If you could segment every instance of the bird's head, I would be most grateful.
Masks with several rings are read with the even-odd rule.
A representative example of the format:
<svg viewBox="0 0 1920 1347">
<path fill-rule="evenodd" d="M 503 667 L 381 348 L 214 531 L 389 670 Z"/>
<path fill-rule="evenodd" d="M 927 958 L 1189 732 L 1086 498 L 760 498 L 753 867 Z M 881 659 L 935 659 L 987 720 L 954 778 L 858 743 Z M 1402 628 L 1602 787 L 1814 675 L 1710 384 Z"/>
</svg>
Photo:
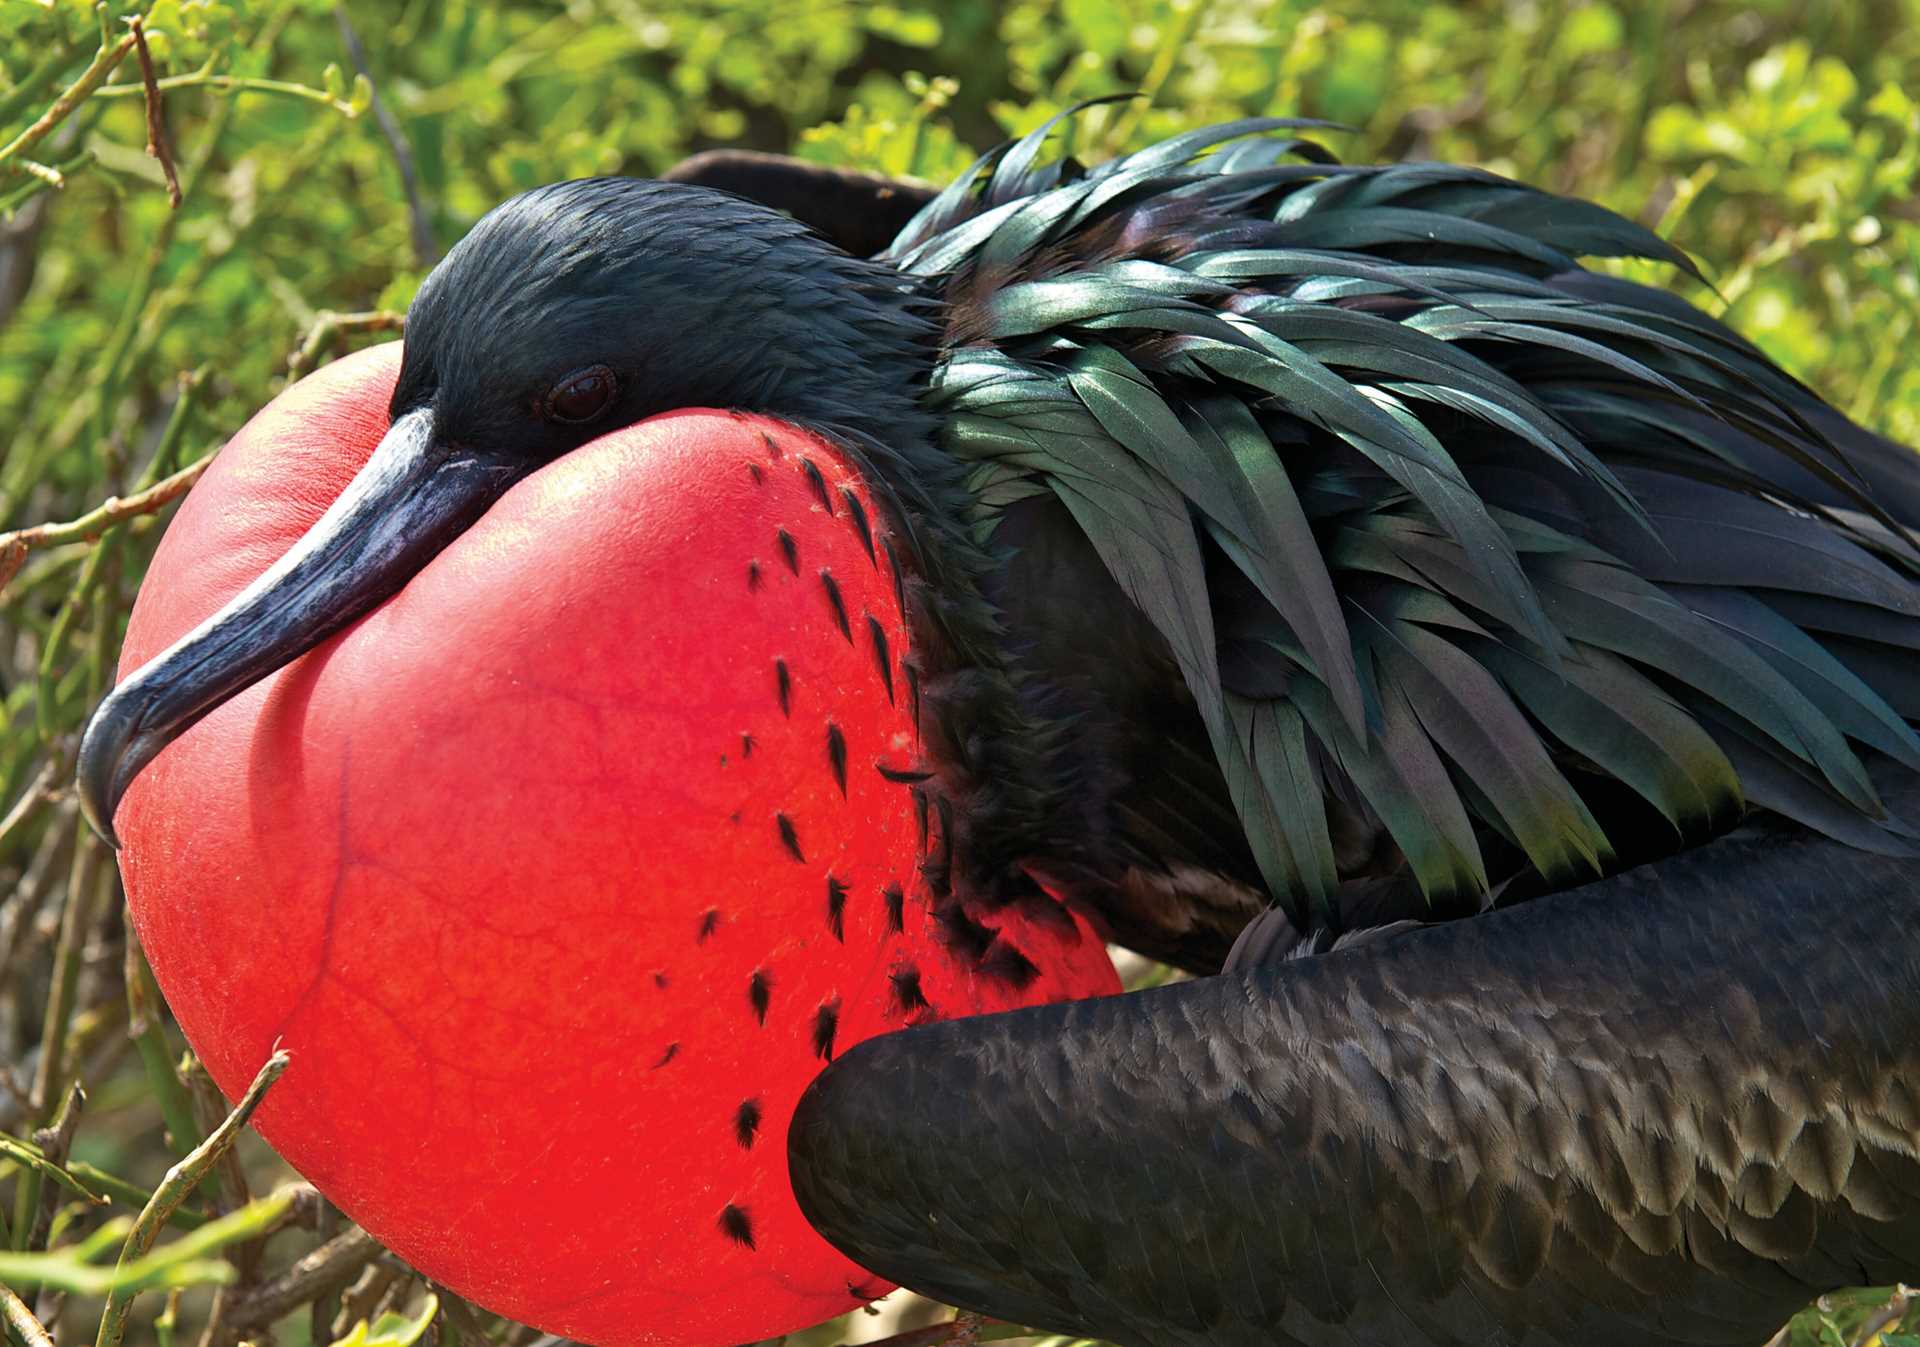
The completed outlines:
<svg viewBox="0 0 1920 1347">
<path fill-rule="evenodd" d="M 1103 946 L 1081 922 L 1052 906 L 966 909 L 933 879 L 948 817 L 929 791 L 920 738 L 916 543 L 871 463 L 918 429 L 925 326 L 890 271 L 846 257 L 770 211 L 692 188 L 599 180 L 544 189 L 501 206 L 448 255 L 415 299 L 403 344 L 354 353 L 289 388 L 230 442 L 168 528 L 130 618 L 120 686 L 97 711 L 81 751 L 82 792 L 96 825 L 119 824 L 130 914 L 172 1009 L 215 1081 L 237 1094 L 277 1041 L 294 1057 L 254 1124 L 322 1192 L 422 1271 L 486 1305 L 590 1342 L 666 1344 L 753 1341 L 845 1310 L 885 1288 L 814 1235 L 791 1196 L 784 1132 L 799 1095 L 829 1059 L 867 1036 L 929 1018 L 1117 988 Z"/>
<path fill-rule="evenodd" d="M 426 279 L 409 311 L 402 367 L 389 404 L 390 428 L 358 476 L 300 542 L 231 603 L 114 690 L 91 719 L 80 754 L 81 803 L 94 827 L 112 841 L 114 811 L 134 776 L 177 736 L 215 706 L 333 634 L 393 594 L 517 482 L 596 437 L 677 408 L 745 409 L 869 442 L 924 437 L 927 424 L 916 403 L 930 357 L 929 326 L 905 278 L 881 265 L 848 257 L 784 215 L 698 186 L 598 177 L 524 192 L 488 213 Z"/>
<path fill-rule="evenodd" d="M 406 357 L 390 410 L 395 420 L 423 408 L 434 415 L 436 440 L 523 461 L 554 457 L 612 428 L 688 406 L 738 407 L 858 431 L 893 431 L 925 372 L 932 326 L 916 314 L 911 282 L 885 266 L 847 256 L 792 220 L 758 205 L 704 188 L 635 179 L 597 177 L 524 192 L 487 214 L 425 281 L 409 312 Z"/>
</svg>

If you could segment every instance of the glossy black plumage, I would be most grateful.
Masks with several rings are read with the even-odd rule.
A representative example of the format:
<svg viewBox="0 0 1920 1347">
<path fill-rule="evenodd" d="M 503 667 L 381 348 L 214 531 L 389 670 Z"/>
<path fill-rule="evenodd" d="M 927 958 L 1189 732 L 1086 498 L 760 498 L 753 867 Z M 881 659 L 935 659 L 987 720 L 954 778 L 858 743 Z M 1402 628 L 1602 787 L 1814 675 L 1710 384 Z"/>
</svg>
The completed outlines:
<svg viewBox="0 0 1920 1347">
<path fill-rule="evenodd" d="M 1724 830 L 1755 802 L 1862 845 L 1913 855 L 1913 829 L 1877 801 L 1856 748 L 1920 767 L 1920 742 L 1890 703 L 1907 681 L 1831 638 L 1810 609 L 1872 608 L 1879 642 L 1913 650 L 1920 499 L 1910 455 L 1845 423 L 1733 333 L 1669 296 L 1579 271 L 1578 252 L 1686 259 L 1625 219 L 1476 171 L 1438 164 L 1345 168 L 1300 139 L 1243 138 L 1298 125 L 1262 120 L 1198 132 L 1092 169 L 1039 163 L 1043 132 L 995 154 L 933 202 L 882 257 L 939 285 L 948 353 L 929 390 L 944 446 L 972 467 L 976 527 L 1009 558 L 986 579 L 1031 699 L 1051 695 L 1088 735 L 1087 797 L 1103 797 L 1064 884 L 1124 942 L 1201 972 L 1216 968 L 1235 930 L 1271 895 L 1298 922 L 1340 926 L 1357 888 L 1375 917 L 1396 878 L 1401 916 L 1456 912 L 1578 883 Z M 1061 626 L 1109 632 L 1107 641 L 1058 640 Z M 1793 617 L 1767 600 L 1790 591 Z"/>
<path fill-rule="evenodd" d="M 1511 910 L 1124 997 L 935 1025 L 869 1040 L 841 1056 L 804 1099 L 790 1136 L 793 1179 L 806 1214 L 863 1265 L 930 1294 L 1024 1324 L 1135 1345 L 1702 1344 L 1755 1347 L 1822 1290 L 1913 1277 L 1920 1258 L 1920 951 L 1904 936 L 1920 906 L 1920 869 L 1784 826 L 1755 825 L 1682 856 Z M 1889 796 L 1920 806 L 1912 781 Z"/>
</svg>

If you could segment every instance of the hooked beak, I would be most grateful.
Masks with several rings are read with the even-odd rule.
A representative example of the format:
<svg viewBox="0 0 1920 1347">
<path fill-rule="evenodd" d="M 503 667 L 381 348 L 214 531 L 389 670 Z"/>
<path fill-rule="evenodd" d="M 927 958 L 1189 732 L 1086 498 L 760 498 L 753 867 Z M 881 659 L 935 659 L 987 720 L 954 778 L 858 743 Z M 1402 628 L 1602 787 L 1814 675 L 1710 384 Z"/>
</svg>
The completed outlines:
<svg viewBox="0 0 1920 1347">
<path fill-rule="evenodd" d="M 117 849 L 113 815 L 130 782 L 162 749 L 214 708 L 312 648 L 392 596 L 534 465 L 436 444 L 433 411 L 422 407 L 395 420 L 368 461 L 329 508 L 283 557 L 216 613 L 122 682 L 97 708 L 84 733 L 77 762 L 82 812 L 98 834 Z"/>
</svg>

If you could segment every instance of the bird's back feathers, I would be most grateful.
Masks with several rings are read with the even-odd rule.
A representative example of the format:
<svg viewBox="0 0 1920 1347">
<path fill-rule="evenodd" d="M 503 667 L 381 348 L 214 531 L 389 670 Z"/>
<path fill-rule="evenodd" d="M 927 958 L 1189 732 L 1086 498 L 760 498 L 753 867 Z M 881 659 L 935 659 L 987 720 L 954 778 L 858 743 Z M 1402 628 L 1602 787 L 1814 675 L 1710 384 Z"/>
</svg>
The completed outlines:
<svg viewBox="0 0 1920 1347">
<path fill-rule="evenodd" d="M 979 538 L 1076 562 L 1032 567 L 998 591 L 1011 645 L 1041 688 L 1061 689 L 1111 755 L 1113 850 L 1133 877 L 1204 873 L 1218 892 L 1267 890 L 1300 922 L 1339 923 L 1342 886 L 1396 874 L 1425 900 L 1467 904 L 1575 884 L 1729 827 L 1753 804 L 1876 852 L 1920 855 L 1920 833 L 1884 808 L 1862 761 L 1882 756 L 1920 770 L 1920 744 L 1906 720 L 1920 710 L 1920 459 L 1849 424 L 1731 331 L 1674 297 L 1580 269 L 1578 257 L 1643 257 L 1692 268 L 1670 244 L 1606 210 L 1453 165 L 1341 166 L 1288 122 L 1265 118 L 1192 133 L 1092 169 L 1040 159 L 1047 128 L 992 153 L 922 209 L 881 258 L 922 279 L 945 301 L 945 354 L 927 398 L 946 448 L 969 466 Z M 1070 608 L 1114 631 L 1116 671 L 1048 636 Z M 1214 967 L 1245 911 L 1154 952 Z M 1190 820 L 1211 795 L 1238 815 L 1238 838 Z M 1108 915 L 1122 935 L 1155 919 L 1111 896 Z M 1195 750 L 1215 772 L 1174 771 Z"/>
</svg>

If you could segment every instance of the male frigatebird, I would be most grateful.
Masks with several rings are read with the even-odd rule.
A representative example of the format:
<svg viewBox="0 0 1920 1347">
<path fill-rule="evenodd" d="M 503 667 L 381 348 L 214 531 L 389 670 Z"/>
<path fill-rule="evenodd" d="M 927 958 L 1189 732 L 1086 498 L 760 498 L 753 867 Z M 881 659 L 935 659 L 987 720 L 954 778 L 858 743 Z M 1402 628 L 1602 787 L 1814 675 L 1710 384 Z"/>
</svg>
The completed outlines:
<svg viewBox="0 0 1920 1347">
<path fill-rule="evenodd" d="M 611 660 L 688 660 L 694 682 L 776 664 L 780 722 L 794 688 L 783 645 L 810 623 L 879 665 L 834 685 L 849 715 L 900 702 L 909 728 L 888 742 L 790 749 L 910 799 L 921 829 L 906 901 L 981 978 L 1033 979 L 1009 932 L 1074 914 L 1111 939 L 1208 977 L 1147 992 L 908 1027 L 843 1049 L 800 1099 L 786 1134 L 793 1193 L 810 1223 L 865 1269 L 987 1314 L 1126 1343 L 1758 1343 L 1817 1292 L 1920 1273 L 1920 739 L 1920 459 L 1848 423 L 1730 330 L 1674 297 L 1581 269 L 1577 257 L 1687 258 L 1620 216 L 1463 167 L 1338 165 L 1293 123 L 1260 119 L 1187 134 L 1097 167 L 1041 160 L 1045 129 L 989 155 L 938 196 L 724 156 L 681 175 L 746 191 L 599 178 L 530 191 L 491 212 L 430 276 L 413 307 L 381 445 L 318 524 L 243 594 L 145 634 L 147 662 L 100 707 L 82 747 L 82 798 L 103 830 L 135 775 L 200 716 L 372 611 L 316 657 L 414 667 L 397 630 L 443 603 L 501 643 L 578 603 L 564 585 L 516 595 L 521 550 L 550 546 L 524 491 L 589 458 L 567 489 L 591 499 L 639 472 L 630 530 L 595 516 L 583 536 L 664 557 L 630 593 L 660 647 L 557 649 L 445 715 L 360 706 L 434 780 L 433 744 L 537 685 L 556 707 Z M 241 791 L 237 821 L 272 834 L 282 774 L 313 777 L 340 699 L 307 660 L 255 704 L 242 786 L 164 773 L 190 734 L 135 787 L 124 816 L 136 916 L 163 929 L 168 885 L 207 892 L 169 853 L 195 848 L 197 792 Z M 634 902 L 702 916 L 711 897 L 649 882 L 683 845 L 710 859 L 857 844 L 861 818 L 835 813 L 838 836 L 689 810 L 631 859 Z M 408 826 L 487 846 L 462 797 L 416 802 L 405 778 L 380 797 Z M 577 770 L 583 802 L 631 764 L 574 763 L 576 734 L 561 728 L 511 798 L 537 808 L 550 769 Z M 631 699 L 678 765 L 678 683 L 652 666 Z M 155 967 L 188 990 L 187 1030 L 218 1039 L 226 1003 L 172 950 Z M 751 989 L 762 1025 L 786 978 L 849 955 L 839 928 Z M 827 921 L 901 919 L 902 892 L 836 894 L 828 877 Z M 780 611 L 692 640 L 707 603 L 740 614 L 778 578 Z M 734 1298 L 779 1295 L 783 1269 L 743 1263 L 724 1277 Z M 735 1031 L 735 1007 L 681 1005 L 686 1041 Z M 867 261 L 836 248 L 917 207 L 893 241 Z M 706 575 L 707 554 L 738 535 L 758 551 Z M 341 785 L 339 869 L 356 834 Z M 641 806 L 696 788 L 667 773 Z M 740 1127 L 785 1127 L 778 1099 Z M 582 1330 L 649 1342 L 656 1325 Z M 752 1246 L 735 1205 L 721 1232 Z"/>
</svg>

